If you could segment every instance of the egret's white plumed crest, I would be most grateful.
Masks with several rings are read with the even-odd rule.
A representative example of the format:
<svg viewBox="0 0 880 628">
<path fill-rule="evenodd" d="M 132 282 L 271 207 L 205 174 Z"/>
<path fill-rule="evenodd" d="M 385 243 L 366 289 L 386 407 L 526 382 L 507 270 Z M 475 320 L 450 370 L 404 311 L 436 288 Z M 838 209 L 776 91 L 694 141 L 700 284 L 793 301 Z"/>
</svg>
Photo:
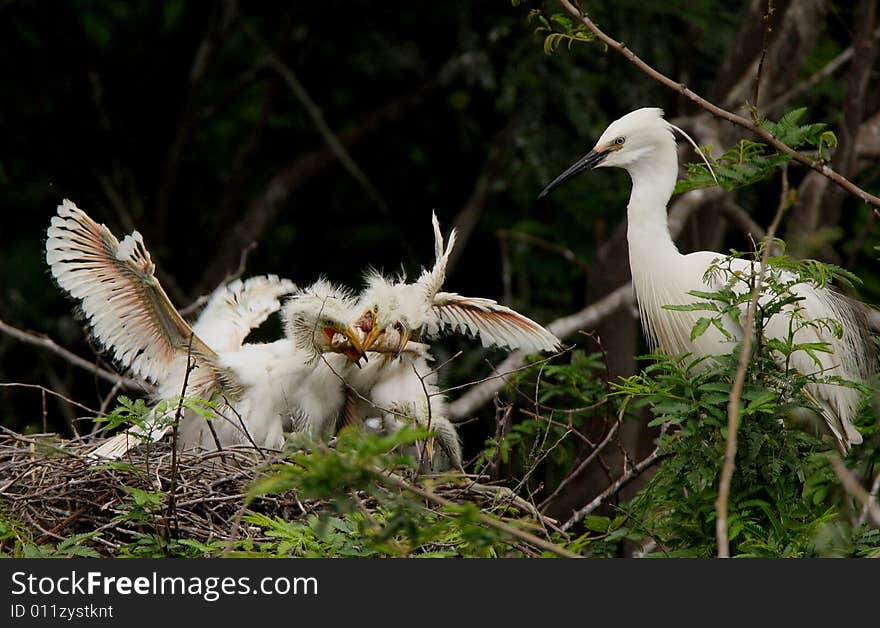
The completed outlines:
<svg viewBox="0 0 880 628">
<path fill-rule="evenodd" d="M 672 125 L 665 121 L 660 108 L 642 108 L 627 114 L 610 124 L 591 151 L 565 171 L 542 191 L 541 196 L 584 170 L 599 167 L 619 167 L 628 171 L 633 183 L 627 214 L 627 235 L 632 278 L 644 331 L 651 345 L 671 355 L 687 353 L 706 356 L 728 353 L 732 348 L 730 340 L 713 327 L 692 341 L 691 332 L 702 312 L 668 310 L 666 305 L 689 305 L 697 299 L 688 293 L 720 288 L 720 278 L 703 278 L 709 266 L 725 255 L 705 251 L 682 255 L 674 244 L 668 228 L 666 207 L 674 189 L 678 174 L 678 161 Z M 842 334 L 840 338 L 821 325 L 804 325 L 794 332 L 795 344 L 826 343 L 831 351 L 809 355 L 804 351 L 794 351 L 787 365 L 805 374 L 817 372 L 816 358 L 820 363 L 820 375 L 858 382 L 867 381 L 874 367 L 872 346 L 856 304 L 829 288 L 800 283 L 790 290 L 801 299 L 768 321 L 766 333 L 769 338 L 787 339 L 792 315 L 810 321 L 834 320 L 841 322 Z M 860 393 L 851 387 L 814 382 L 805 389 L 843 451 L 863 440 L 851 422 L 860 404 Z M 722 323 L 735 340 L 741 338 L 744 330 L 730 316 Z M 753 267 L 749 260 L 735 259 L 730 264 L 733 272 L 752 273 Z M 785 271 L 772 270 L 784 279 Z"/>
</svg>

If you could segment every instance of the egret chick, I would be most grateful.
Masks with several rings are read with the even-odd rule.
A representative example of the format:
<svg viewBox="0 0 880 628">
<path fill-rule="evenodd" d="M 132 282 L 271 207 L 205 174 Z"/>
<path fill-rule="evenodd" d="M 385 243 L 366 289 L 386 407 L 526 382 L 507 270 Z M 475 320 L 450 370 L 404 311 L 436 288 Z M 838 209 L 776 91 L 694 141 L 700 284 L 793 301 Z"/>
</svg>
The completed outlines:
<svg viewBox="0 0 880 628">
<path fill-rule="evenodd" d="M 259 324 L 279 306 L 278 297 L 292 289 L 292 283 L 270 278 L 228 286 L 215 292 L 195 326 L 217 349 L 209 345 L 177 312 L 154 275 L 154 265 L 137 230 L 119 242 L 106 227 L 95 222 L 66 198 L 52 219 L 46 245 L 46 260 L 60 287 L 78 300 L 96 338 L 121 366 L 158 387 L 157 400 L 179 396 L 189 363 L 193 364 L 185 394 L 212 401 L 216 419 L 208 421 L 188 408 L 180 422 L 180 447 L 212 449 L 238 443 L 278 449 L 284 444 L 283 421 L 290 420 L 297 428 L 315 436 L 326 433 L 344 403 L 343 389 L 331 369 L 333 363 L 341 370 L 351 357 L 363 355 L 359 337 L 346 321 L 332 316 L 348 311 L 325 306 L 319 309 L 302 302 L 292 304 L 286 314 L 286 337 L 275 342 L 242 344 L 251 328 Z M 144 438 L 157 440 L 169 431 L 174 411 L 150 416 L 144 425 L 110 439 L 92 454 L 102 457 L 119 457 Z M 312 340 L 312 346 L 328 354 L 328 362 L 315 365 L 313 351 L 304 349 L 297 335 L 297 324 L 321 330 Z"/>
</svg>

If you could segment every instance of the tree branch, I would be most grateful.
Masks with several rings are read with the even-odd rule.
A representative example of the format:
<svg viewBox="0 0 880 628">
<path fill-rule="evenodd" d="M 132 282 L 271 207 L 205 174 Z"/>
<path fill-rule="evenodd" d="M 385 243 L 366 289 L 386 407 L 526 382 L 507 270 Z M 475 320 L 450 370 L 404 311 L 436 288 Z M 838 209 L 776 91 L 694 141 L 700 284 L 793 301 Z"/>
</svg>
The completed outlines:
<svg viewBox="0 0 880 628">
<path fill-rule="evenodd" d="M 773 221 L 764 237 L 759 273 L 754 282 L 743 332 L 743 336 L 738 365 L 731 392 L 728 407 L 727 439 L 716 504 L 716 532 L 719 558 L 729 558 L 728 517 L 728 505 L 730 488 L 735 465 L 740 402 L 748 365 L 750 361 L 752 344 L 754 339 L 756 311 L 771 249 L 770 245 L 781 221 L 783 214 L 789 203 L 787 170 L 785 165 L 782 170 L 782 187 L 780 203 Z"/>
<path fill-rule="evenodd" d="M 676 82 L 647 64 L 622 43 L 615 40 L 599 29 L 595 23 L 571 4 L 570 0 L 559 0 L 564 8 L 574 17 L 579 20 L 604 43 L 625 57 L 641 71 L 656 81 L 680 94 L 714 115 L 722 119 L 748 130 L 770 145 L 802 164 L 821 174 L 860 199 L 880 208 L 880 198 L 863 190 L 825 164 L 795 150 L 775 138 L 770 132 L 747 119 L 717 106 L 697 94 L 681 83 Z"/>
<path fill-rule="evenodd" d="M 845 464 L 839 456 L 834 455 L 829 460 L 830 463 L 841 484 L 846 492 L 857 500 L 863 507 L 863 514 L 860 520 L 865 521 L 869 517 L 874 525 L 880 527 L 880 505 L 877 504 L 876 496 L 871 494 L 864 488 L 847 468 Z M 878 483 L 876 480 L 872 488 L 875 492 Z"/>
<path fill-rule="evenodd" d="M 660 449 L 658 446 L 647 456 L 628 471 L 622 475 L 610 485 L 601 493 L 580 509 L 574 512 L 571 517 L 559 528 L 566 533 L 570 528 L 596 509 L 607 499 L 622 489 L 625 485 L 638 476 L 657 461 L 661 456 Z"/>
<path fill-rule="evenodd" d="M 581 556 L 523 530 L 513 527 L 505 522 L 488 516 L 480 512 L 477 516 L 480 522 L 488 527 L 495 529 L 507 535 L 521 540 L 533 546 L 566 558 L 582 558 Z M 438 505 L 449 508 L 456 508 L 457 504 L 428 490 L 411 484 L 394 474 L 389 474 L 378 468 L 374 468 L 374 472 L 384 483 L 389 484 L 399 489 L 410 492 Z"/>
<path fill-rule="evenodd" d="M 39 335 L 16 328 L 0 320 L 0 331 L 20 341 L 48 350 L 74 365 L 89 372 L 98 377 L 114 385 L 121 384 L 130 389 L 138 389 L 150 392 L 150 388 L 147 384 L 114 373 L 104 369 L 76 355 L 60 346 L 50 338 L 44 335 Z"/>
</svg>

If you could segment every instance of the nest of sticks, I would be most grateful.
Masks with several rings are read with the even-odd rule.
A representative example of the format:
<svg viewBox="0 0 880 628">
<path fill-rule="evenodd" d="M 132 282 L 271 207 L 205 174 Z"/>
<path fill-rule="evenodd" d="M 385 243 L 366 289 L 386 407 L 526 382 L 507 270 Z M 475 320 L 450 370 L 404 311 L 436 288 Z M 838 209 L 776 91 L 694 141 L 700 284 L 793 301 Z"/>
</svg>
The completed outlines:
<svg viewBox="0 0 880 628">
<path fill-rule="evenodd" d="M 281 452 L 258 451 L 251 447 L 229 448 L 215 452 L 173 454 L 170 443 L 163 441 L 131 450 L 121 461 L 98 461 L 88 455 L 100 442 L 95 439 L 62 440 L 57 434 L 18 435 L 7 430 L 0 438 L 0 509 L 29 528 L 35 545 L 56 544 L 78 534 L 98 533 L 82 543 L 105 556 L 115 556 L 122 547 L 149 533 L 172 536 L 169 526 L 175 525 L 174 535 L 201 543 L 250 539 L 257 543 L 270 540 L 262 528 L 240 521 L 244 509 L 289 521 L 325 510 L 328 502 L 300 500 L 294 491 L 259 497 L 245 504 L 249 486 L 268 466 L 284 461 Z M 471 501 L 479 504 L 511 507 L 531 517 L 540 517 L 532 506 L 506 489 L 479 484 L 463 476 L 461 481 L 432 486 L 433 494 L 446 501 Z M 165 494 L 164 502 L 150 507 L 147 521 L 131 519 L 133 496 L 138 491 Z M 168 503 L 174 486 L 174 516 L 172 525 Z M 370 509 L 377 504 L 366 495 L 363 505 Z M 438 503 L 425 500 L 425 508 L 439 508 Z M 12 551 L 0 539 L 0 551 Z"/>
</svg>

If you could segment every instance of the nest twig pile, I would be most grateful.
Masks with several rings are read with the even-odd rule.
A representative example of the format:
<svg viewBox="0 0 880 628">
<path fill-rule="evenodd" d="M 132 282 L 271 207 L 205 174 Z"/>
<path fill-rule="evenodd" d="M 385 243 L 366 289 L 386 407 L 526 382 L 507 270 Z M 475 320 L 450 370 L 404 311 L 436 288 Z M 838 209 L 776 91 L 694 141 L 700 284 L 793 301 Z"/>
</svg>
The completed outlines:
<svg viewBox="0 0 880 628">
<path fill-rule="evenodd" d="M 147 533 L 169 538 L 183 538 L 204 543 L 248 539 L 258 542 L 270 540 L 261 527 L 239 522 L 245 509 L 289 521 L 323 510 L 325 502 L 300 500 L 294 491 L 259 497 L 246 505 L 247 488 L 270 465 L 282 462 L 281 454 L 244 447 L 194 454 L 178 454 L 174 462 L 170 443 L 161 442 L 131 450 L 121 461 L 96 460 L 88 455 L 96 446 L 95 440 L 63 440 L 53 433 L 24 436 L 7 431 L 0 439 L 0 508 L 29 529 L 34 545 L 57 544 L 75 535 L 93 533 L 84 543 L 102 555 L 111 556 Z M 468 500 L 499 505 L 499 488 L 468 482 L 434 486 L 435 494 L 454 501 Z M 522 513 L 536 514 L 530 505 L 511 494 L 502 500 Z M 142 510 L 140 517 L 131 517 L 139 496 L 162 496 Z M 372 509 L 376 504 L 368 498 L 361 504 Z M 0 538 L 0 552 L 11 550 Z M 438 507 L 426 501 L 425 507 Z"/>
<path fill-rule="evenodd" d="M 101 553 L 111 554 L 144 532 L 143 527 L 125 516 L 130 513 L 136 490 L 152 493 L 169 493 L 174 483 L 174 522 L 167 521 L 167 507 L 155 507 L 152 523 L 158 531 L 173 525 L 182 536 L 203 542 L 228 538 L 233 528 L 231 523 L 242 508 L 248 486 L 266 466 L 280 459 L 250 448 L 230 448 L 223 451 L 177 456 L 177 473 L 173 473 L 171 445 L 163 442 L 131 450 L 121 461 L 100 461 L 87 456 L 96 443 L 73 440 L 62 441 L 55 434 L 24 436 L 8 434 L 0 437 L 0 499 L 13 518 L 30 527 L 36 544 L 62 541 L 72 535 L 99 531 L 90 544 Z M 250 507 L 267 515 L 294 518 L 302 515 L 305 509 L 292 494 L 259 498 Z M 247 525 L 236 531 L 242 539 L 254 533 Z"/>
</svg>

